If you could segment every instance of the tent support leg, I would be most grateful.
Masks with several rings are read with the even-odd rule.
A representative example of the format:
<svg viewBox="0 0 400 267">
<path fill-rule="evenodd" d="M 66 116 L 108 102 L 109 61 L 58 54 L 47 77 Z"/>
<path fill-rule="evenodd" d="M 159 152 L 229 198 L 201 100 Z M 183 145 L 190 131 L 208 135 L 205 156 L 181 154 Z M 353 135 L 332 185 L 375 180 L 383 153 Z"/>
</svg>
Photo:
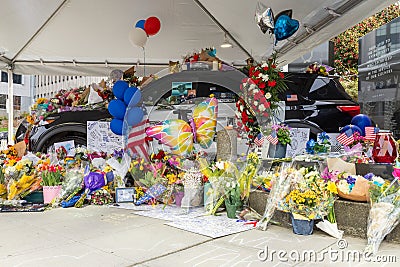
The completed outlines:
<svg viewBox="0 0 400 267">
<path fill-rule="evenodd" d="M 13 72 L 11 69 L 7 71 L 8 73 L 8 96 L 6 105 L 8 116 L 8 144 L 10 145 L 14 145 L 13 132 L 14 128 L 13 123 L 14 119 L 13 104 L 14 100 L 13 83 Z"/>
</svg>

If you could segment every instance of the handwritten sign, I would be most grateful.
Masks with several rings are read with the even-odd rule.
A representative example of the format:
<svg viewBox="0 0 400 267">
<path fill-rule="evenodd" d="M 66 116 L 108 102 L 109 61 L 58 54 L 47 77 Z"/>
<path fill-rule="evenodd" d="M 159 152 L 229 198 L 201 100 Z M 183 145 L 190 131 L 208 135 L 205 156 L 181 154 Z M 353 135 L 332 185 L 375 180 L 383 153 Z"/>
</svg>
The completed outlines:
<svg viewBox="0 0 400 267">
<path fill-rule="evenodd" d="M 287 146 L 286 153 L 286 157 L 294 157 L 297 155 L 303 154 L 305 151 L 307 141 L 309 140 L 310 130 L 309 128 L 291 128 L 290 133 L 291 140 L 291 144 Z"/>
<path fill-rule="evenodd" d="M 101 152 L 112 153 L 116 150 L 119 150 L 123 148 L 123 140 L 122 136 L 119 136 L 113 133 L 110 129 L 110 122 L 88 121 L 87 124 L 87 148 L 92 151 Z"/>
</svg>

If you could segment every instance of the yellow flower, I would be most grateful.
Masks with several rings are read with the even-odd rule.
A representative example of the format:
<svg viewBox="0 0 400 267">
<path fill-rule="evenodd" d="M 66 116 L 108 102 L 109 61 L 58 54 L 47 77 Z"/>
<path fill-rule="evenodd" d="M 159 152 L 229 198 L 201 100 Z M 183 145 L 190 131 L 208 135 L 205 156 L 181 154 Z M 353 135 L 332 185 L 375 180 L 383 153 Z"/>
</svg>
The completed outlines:
<svg viewBox="0 0 400 267">
<path fill-rule="evenodd" d="M 336 194 L 338 194 L 337 188 L 335 183 L 331 181 L 329 181 L 328 184 L 327 188 L 329 192 Z"/>
<path fill-rule="evenodd" d="M 145 170 L 144 169 L 143 165 L 140 165 L 139 170 L 141 171 Z"/>
</svg>

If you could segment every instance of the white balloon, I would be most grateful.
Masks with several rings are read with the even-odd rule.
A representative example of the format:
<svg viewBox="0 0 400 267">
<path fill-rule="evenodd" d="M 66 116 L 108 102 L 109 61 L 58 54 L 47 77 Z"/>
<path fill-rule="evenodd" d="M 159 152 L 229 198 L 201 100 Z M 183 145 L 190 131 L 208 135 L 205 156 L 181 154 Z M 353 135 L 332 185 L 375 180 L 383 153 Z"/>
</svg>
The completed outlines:
<svg viewBox="0 0 400 267">
<path fill-rule="evenodd" d="M 131 43 L 131 44 L 136 45 L 140 47 L 144 47 L 147 41 L 147 35 L 145 31 L 143 29 L 139 28 L 133 28 L 129 33 L 129 39 Z"/>
</svg>

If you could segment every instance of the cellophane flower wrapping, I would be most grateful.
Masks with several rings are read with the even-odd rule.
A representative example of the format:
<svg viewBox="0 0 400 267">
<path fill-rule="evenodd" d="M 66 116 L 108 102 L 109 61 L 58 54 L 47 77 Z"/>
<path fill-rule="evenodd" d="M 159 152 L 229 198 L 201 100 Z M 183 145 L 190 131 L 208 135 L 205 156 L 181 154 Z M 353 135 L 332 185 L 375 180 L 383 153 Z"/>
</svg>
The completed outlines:
<svg viewBox="0 0 400 267">
<path fill-rule="evenodd" d="M 272 176 L 271 184 L 272 184 L 268 199 L 267 200 L 265 211 L 262 218 L 260 220 L 257 225 L 257 229 L 265 231 L 267 228 L 268 224 L 272 218 L 278 205 L 285 197 L 290 191 L 291 181 L 296 178 L 294 176 L 298 173 L 293 169 L 291 167 L 293 163 L 284 162 L 281 166 L 280 174 L 276 176 Z"/>
<path fill-rule="evenodd" d="M 379 251 L 379 247 L 385 236 L 391 232 L 400 222 L 400 186 L 399 181 L 396 177 L 388 186 L 388 182 L 381 184 L 373 181 L 370 187 L 371 207 L 368 220 L 367 233 L 368 244 L 365 249 L 365 252 L 375 254 Z"/>
<path fill-rule="evenodd" d="M 70 196 L 71 194 L 76 193 L 82 189 L 84 174 L 83 175 L 83 170 L 79 168 L 75 168 L 77 169 L 71 169 L 66 172 L 63 184 L 62 183 L 62 188 L 58 198 L 56 202 L 64 200 Z"/>
<path fill-rule="evenodd" d="M 184 192 L 184 196 L 181 202 L 181 208 L 187 208 L 201 206 L 203 205 L 204 189 L 202 183 L 203 176 L 199 169 L 195 167 L 193 167 L 186 171 L 183 177 Z"/>
</svg>

